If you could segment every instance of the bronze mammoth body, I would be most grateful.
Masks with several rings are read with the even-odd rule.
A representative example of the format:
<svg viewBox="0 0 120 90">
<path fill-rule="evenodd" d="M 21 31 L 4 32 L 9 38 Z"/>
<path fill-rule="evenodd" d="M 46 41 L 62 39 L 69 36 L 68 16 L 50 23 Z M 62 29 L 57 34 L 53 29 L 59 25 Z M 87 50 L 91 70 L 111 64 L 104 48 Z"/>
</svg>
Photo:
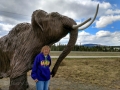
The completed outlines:
<svg viewBox="0 0 120 90">
<path fill-rule="evenodd" d="M 95 19 L 98 12 L 99 4 L 97 7 L 96 13 L 92 21 L 91 18 L 82 23 L 78 25 L 76 23 L 74 20 L 66 16 L 60 15 L 60 14 L 56 12 L 48 13 L 42 10 L 38 10 L 34 11 L 32 15 L 31 24 L 29 23 L 21 23 L 15 26 L 7 35 L 0 38 L 0 78 L 6 77 L 10 77 L 10 83 L 9 90 L 14 90 L 12 89 L 18 90 L 18 86 L 19 88 L 19 90 L 26 90 L 27 86 L 26 84 L 27 82 L 27 73 L 30 69 L 31 70 L 34 58 L 40 51 L 41 49 L 44 45 L 48 45 L 50 46 L 55 43 L 59 41 L 60 39 L 64 37 L 69 33 L 70 33 L 70 38 L 68 43 L 66 47 L 61 54 L 57 60 L 56 63 L 53 68 L 51 73 L 53 77 L 54 77 L 62 60 L 68 55 L 75 44 L 77 39 L 78 33 L 78 27 L 82 26 L 83 25 L 91 20 L 91 21 L 86 27 L 80 29 L 84 29 L 91 25 Z"/>
</svg>

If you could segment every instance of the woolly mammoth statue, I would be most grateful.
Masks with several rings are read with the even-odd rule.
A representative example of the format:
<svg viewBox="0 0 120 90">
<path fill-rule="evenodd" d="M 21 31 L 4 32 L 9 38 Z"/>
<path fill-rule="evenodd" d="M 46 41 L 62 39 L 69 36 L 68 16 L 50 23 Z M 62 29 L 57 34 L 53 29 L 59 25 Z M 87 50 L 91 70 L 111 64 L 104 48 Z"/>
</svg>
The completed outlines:
<svg viewBox="0 0 120 90">
<path fill-rule="evenodd" d="M 78 25 L 76 23 L 74 20 L 66 16 L 60 15 L 60 14 L 56 12 L 48 13 L 42 10 L 38 10 L 34 11 L 32 15 L 31 24 L 29 23 L 21 23 L 17 25 L 6 35 L 0 38 L 0 78 L 9 77 L 10 77 L 10 83 L 9 90 L 26 90 L 27 77 L 27 73 L 30 69 L 31 70 L 34 58 L 40 51 L 41 49 L 44 45 L 48 45 L 50 46 L 55 43 L 59 41 L 60 39 L 64 37 L 69 33 L 70 33 L 70 37 L 69 41 L 67 45 L 57 60 L 56 63 L 53 68 L 51 73 L 53 77 L 54 77 L 62 60 L 68 55 L 75 44 L 77 39 L 78 33 L 78 28 L 83 25 L 87 23 L 90 23 L 85 27 L 80 29 L 84 29 L 91 25 L 95 19 L 98 12 L 99 5 L 98 4 L 97 9 L 94 17 L 91 21 L 91 18 L 82 23 Z"/>
</svg>

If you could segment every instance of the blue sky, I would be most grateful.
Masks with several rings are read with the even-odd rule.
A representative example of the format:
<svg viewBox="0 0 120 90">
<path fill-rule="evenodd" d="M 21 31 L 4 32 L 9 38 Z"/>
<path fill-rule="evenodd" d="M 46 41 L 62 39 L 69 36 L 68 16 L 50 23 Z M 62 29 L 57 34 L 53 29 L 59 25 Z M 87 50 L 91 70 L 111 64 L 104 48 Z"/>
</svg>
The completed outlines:
<svg viewBox="0 0 120 90">
<path fill-rule="evenodd" d="M 92 43 L 97 44 L 112 46 L 120 46 L 120 4 L 120 0 L 18 0 L 0 0 L 0 37 L 2 37 L 5 35 L 7 35 L 12 28 L 19 23 L 21 23 L 26 22 L 31 23 L 31 18 L 32 12 L 38 9 L 40 9 L 44 10 L 49 13 L 52 12 L 57 12 L 59 13 L 67 16 L 74 19 L 77 23 L 81 23 L 91 17 L 92 19 L 94 15 L 96 10 L 97 4 L 99 4 L 99 9 L 97 17 L 92 25 L 86 29 L 78 32 L 78 38 L 76 44 L 88 44 Z M 69 39 L 69 34 L 64 38 L 62 39 L 58 42 L 56 44 L 60 43 L 63 44 L 67 44 L 67 43 Z"/>
</svg>

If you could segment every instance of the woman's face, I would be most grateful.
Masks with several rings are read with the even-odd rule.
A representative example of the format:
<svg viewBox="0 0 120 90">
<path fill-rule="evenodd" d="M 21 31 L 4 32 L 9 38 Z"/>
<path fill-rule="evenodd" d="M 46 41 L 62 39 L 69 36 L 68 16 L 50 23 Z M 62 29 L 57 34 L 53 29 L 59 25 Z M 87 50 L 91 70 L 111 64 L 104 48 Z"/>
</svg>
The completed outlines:
<svg viewBox="0 0 120 90">
<path fill-rule="evenodd" d="M 49 48 L 44 48 L 43 51 L 43 53 L 45 56 L 49 54 L 50 51 Z"/>
</svg>

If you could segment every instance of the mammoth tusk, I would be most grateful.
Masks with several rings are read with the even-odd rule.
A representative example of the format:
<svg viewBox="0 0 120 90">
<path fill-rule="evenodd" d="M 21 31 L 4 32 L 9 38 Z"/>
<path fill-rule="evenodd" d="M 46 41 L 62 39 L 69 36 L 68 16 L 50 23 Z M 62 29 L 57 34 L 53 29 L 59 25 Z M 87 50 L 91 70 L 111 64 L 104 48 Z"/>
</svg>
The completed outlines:
<svg viewBox="0 0 120 90">
<path fill-rule="evenodd" d="M 38 22 L 35 17 L 35 20 L 38 25 L 41 29 L 42 33 L 43 32 L 43 28 L 42 27 Z"/>
<path fill-rule="evenodd" d="M 72 27 L 73 29 L 77 29 L 78 28 L 86 23 L 92 19 L 90 18 L 88 19 L 82 23 L 77 25 L 73 25 Z"/>
<path fill-rule="evenodd" d="M 77 29 L 78 27 L 80 31 L 81 30 L 82 30 L 90 26 L 94 21 L 97 15 L 99 7 L 99 3 L 97 6 L 96 12 L 93 19 L 92 20 L 88 25 L 82 28 L 79 28 L 81 26 L 85 24 L 86 23 L 92 19 L 90 18 L 82 23 L 77 25 L 73 25 L 73 29 Z"/>
<path fill-rule="evenodd" d="M 42 26 L 38 23 L 38 24 L 42 31 L 43 31 L 43 30 Z"/>
</svg>

